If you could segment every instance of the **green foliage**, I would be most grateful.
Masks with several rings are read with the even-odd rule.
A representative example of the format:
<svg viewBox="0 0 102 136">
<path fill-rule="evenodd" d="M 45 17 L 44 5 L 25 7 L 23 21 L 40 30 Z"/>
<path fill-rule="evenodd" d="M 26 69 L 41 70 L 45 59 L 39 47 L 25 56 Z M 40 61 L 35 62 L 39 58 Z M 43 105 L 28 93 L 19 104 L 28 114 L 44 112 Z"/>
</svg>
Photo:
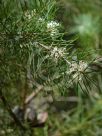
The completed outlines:
<svg viewBox="0 0 102 136">
<path fill-rule="evenodd" d="M 21 135 L 25 133 L 25 136 L 32 135 L 42 135 L 46 136 L 50 134 L 54 136 L 61 135 L 84 136 L 97 136 L 102 135 L 102 132 L 100 132 L 102 124 L 101 117 L 102 108 L 101 107 L 102 99 L 101 95 L 102 89 L 101 80 L 102 82 L 102 68 L 101 47 L 101 41 L 100 36 L 101 32 L 100 28 L 101 28 L 100 24 L 101 14 L 97 15 L 101 10 L 100 8 L 101 2 L 100 0 L 92 2 L 88 0 L 82 4 L 82 1 L 78 0 L 61 1 L 49 0 L 1 0 L 0 5 L 0 85 L 0 120 L 0 135 L 16 135 Z M 40 85 L 43 86 L 43 90 L 40 96 L 49 96 L 50 93 L 54 100 L 52 105 L 48 111 L 49 113 L 49 119 L 44 128 L 40 129 L 33 129 L 29 126 L 27 122 L 23 122 L 24 127 L 25 125 L 26 130 L 24 130 L 17 125 L 16 122 L 12 126 L 12 109 L 17 105 L 24 106 L 25 96 L 30 94 L 36 90 Z M 63 12 L 63 5 L 66 10 L 62 15 L 61 12 Z M 66 101 L 63 105 L 62 101 Z M 59 100 L 57 105 L 57 100 Z M 7 100 L 7 103 L 4 101 Z M 90 4 L 86 3 L 90 2 Z"/>
</svg>

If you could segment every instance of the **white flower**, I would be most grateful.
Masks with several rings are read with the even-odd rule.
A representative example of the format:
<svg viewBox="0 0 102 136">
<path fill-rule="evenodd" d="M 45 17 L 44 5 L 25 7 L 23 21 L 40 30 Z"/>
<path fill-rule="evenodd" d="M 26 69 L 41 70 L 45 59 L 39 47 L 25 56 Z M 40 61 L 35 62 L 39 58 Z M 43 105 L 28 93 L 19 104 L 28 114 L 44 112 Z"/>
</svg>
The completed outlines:
<svg viewBox="0 0 102 136">
<path fill-rule="evenodd" d="M 35 14 L 36 16 L 36 10 L 35 9 L 31 11 L 26 11 L 25 13 L 25 17 L 30 20 Z"/>
<path fill-rule="evenodd" d="M 74 61 L 71 63 L 70 62 L 69 71 L 67 71 L 67 74 L 71 75 L 72 73 L 72 78 L 75 79 L 81 80 L 83 76 L 83 74 L 82 73 L 87 69 L 88 65 L 87 63 L 81 60 L 82 61 L 78 61 L 80 62 L 78 63 Z"/>
<path fill-rule="evenodd" d="M 60 24 L 54 21 L 52 21 L 47 24 L 47 29 L 51 29 L 49 30 L 55 29 L 55 28 L 60 26 Z"/>
<path fill-rule="evenodd" d="M 88 65 L 86 65 L 88 64 L 82 61 L 79 61 L 79 63 L 73 62 L 70 64 L 70 73 L 75 72 L 76 71 L 77 73 L 77 71 L 82 72 L 86 69 Z"/>
<path fill-rule="evenodd" d="M 65 53 L 65 50 L 67 49 L 63 48 L 54 47 L 51 51 L 51 55 L 50 56 L 55 58 L 56 63 L 57 62 L 59 58 L 64 57 Z"/>
<path fill-rule="evenodd" d="M 83 61 L 79 61 L 79 71 L 81 72 L 85 71 L 88 66 L 88 64 Z"/>
<path fill-rule="evenodd" d="M 60 25 L 60 24 L 54 21 L 50 21 L 52 22 L 48 22 L 47 25 L 47 29 L 50 33 L 50 34 L 53 39 L 55 35 L 56 36 L 59 32 L 58 28 Z"/>
</svg>

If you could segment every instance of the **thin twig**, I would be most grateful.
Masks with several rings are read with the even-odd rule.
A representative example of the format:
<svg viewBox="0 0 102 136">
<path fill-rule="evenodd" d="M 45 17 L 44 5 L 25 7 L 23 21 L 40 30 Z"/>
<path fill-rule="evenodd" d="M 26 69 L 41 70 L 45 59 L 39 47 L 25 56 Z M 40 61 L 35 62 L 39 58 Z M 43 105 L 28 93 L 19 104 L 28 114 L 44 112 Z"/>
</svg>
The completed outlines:
<svg viewBox="0 0 102 136">
<path fill-rule="evenodd" d="M 29 104 L 34 97 L 43 89 L 43 86 L 41 84 L 32 94 L 27 97 L 25 101 L 25 105 Z"/>
</svg>

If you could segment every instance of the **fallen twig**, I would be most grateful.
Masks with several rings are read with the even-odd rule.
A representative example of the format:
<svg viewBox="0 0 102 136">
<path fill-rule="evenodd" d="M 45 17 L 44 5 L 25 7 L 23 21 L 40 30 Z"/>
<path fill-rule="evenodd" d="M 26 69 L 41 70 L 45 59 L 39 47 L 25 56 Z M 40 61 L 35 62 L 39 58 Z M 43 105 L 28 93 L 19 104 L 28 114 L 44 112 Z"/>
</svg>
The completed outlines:
<svg viewBox="0 0 102 136">
<path fill-rule="evenodd" d="M 41 84 L 32 94 L 27 97 L 25 101 L 25 105 L 29 104 L 34 97 L 43 89 L 43 86 Z"/>
</svg>

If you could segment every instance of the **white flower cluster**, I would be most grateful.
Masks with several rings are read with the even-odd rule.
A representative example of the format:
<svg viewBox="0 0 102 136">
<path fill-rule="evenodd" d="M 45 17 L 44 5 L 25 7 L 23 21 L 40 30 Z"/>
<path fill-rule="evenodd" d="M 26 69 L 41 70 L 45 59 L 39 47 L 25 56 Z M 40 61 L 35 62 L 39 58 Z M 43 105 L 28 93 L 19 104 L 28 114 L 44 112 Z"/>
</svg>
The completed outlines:
<svg viewBox="0 0 102 136">
<path fill-rule="evenodd" d="M 57 62 L 59 58 L 64 57 L 65 53 L 65 50 L 67 49 L 63 48 L 54 47 L 51 51 L 51 55 L 49 55 L 55 59 L 55 62 Z"/>
<path fill-rule="evenodd" d="M 82 72 L 87 68 L 87 63 L 86 63 L 83 61 L 79 61 L 79 63 L 76 63 L 75 61 L 71 63 L 70 66 L 70 73 L 75 72 L 76 71 L 77 73 L 77 71 Z"/>
<path fill-rule="evenodd" d="M 87 69 L 88 65 L 87 63 L 81 60 L 81 61 L 78 62 L 80 63 L 75 62 L 75 61 L 69 64 L 71 65 L 69 66 L 70 68 L 68 72 L 67 73 L 71 75 L 72 73 L 73 80 L 75 78 L 79 80 L 81 80 L 83 76 L 83 74 L 82 73 Z"/>
<path fill-rule="evenodd" d="M 59 32 L 58 28 L 60 25 L 60 24 L 54 21 L 50 21 L 52 22 L 48 22 L 47 25 L 47 30 L 49 31 L 52 38 L 58 34 Z"/>
<path fill-rule="evenodd" d="M 26 11 L 25 13 L 25 17 L 30 20 L 32 17 L 36 15 L 36 10 L 35 9 L 31 11 Z"/>
<path fill-rule="evenodd" d="M 52 30 L 53 29 L 54 29 L 59 26 L 59 23 L 55 22 L 56 21 L 52 21 L 47 24 L 47 28 Z"/>
</svg>

